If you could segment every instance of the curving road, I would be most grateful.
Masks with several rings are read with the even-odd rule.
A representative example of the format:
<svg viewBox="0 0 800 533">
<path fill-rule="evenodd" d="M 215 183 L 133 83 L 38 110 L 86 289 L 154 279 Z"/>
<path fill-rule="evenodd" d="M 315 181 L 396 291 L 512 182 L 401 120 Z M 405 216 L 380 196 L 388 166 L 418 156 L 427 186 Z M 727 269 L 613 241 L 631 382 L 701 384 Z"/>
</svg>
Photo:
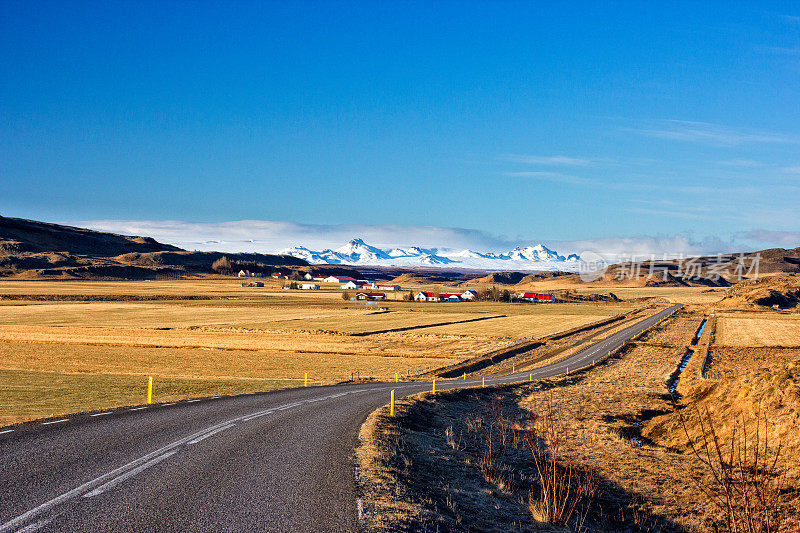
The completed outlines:
<svg viewBox="0 0 800 533">
<path fill-rule="evenodd" d="M 371 411 L 387 403 L 391 388 L 401 397 L 431 388 L 429 383 L 369 383 L 290 389 L 254 394 L 227 396 L 72 416 L 0 430 L 0 533 L 11 531 L 302 531 L 314 532 L 355 531 L 358 527 L 358 509 L 353 457 L 358 429 Z M 681 307 L 679 303 L 588 347 L 558 363 L 512 375 L 487 379 L 492 384 L 550 377 L 591 364 L 647 328 L 658 323 Z M 437 382 L 437 389 L 481 384 L 480 379 Z"/>
</svg>

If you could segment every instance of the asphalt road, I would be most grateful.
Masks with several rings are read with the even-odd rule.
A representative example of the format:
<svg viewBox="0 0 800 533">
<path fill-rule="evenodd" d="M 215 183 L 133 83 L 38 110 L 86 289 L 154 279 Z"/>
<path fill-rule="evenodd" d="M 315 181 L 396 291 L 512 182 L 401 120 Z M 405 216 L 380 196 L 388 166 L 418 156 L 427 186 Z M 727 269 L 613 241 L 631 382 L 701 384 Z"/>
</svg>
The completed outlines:
<svg viewBox="0 0 800 533">
<path fill-rule="evenodd" d="M 358 507 L 353 456 L 359 426 L 370 412 L 388 402 L 390 389 L 399 397 L 430 389 L 430 383 L 365 383 L 303 388 L 212 398 L 73 416 L 0 430 L 0 531 L 221 531 L 314 532 L 356 531 L 358 522 Z M 487 378 L 488 384 L 552 377 L 590 364 L 681 307 L 677 304 L 586 348 L 561 362 L 508 376 Z M 480 385 L 480 379 L 437 381 L 437 389 Z"/>
</svg>

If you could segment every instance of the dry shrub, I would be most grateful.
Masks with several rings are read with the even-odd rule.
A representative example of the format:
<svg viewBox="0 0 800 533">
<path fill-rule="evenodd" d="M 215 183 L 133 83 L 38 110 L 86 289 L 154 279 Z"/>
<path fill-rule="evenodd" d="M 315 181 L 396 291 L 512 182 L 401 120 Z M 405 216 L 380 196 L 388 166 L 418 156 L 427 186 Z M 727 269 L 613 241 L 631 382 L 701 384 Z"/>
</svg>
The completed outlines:
<svg viewBox="0 0 800 533">
<path fill-rule="evenodd" d="M 749 429 L 744 417 L 733 420 L 734 425 L 729 438 L 725 439 L 719 436 L 710 412 L 707 408 L 704 413 L 699 413 L 700 436 L 696 443 L 691 439 L 685 419 L 681 416 L 684 430 L 692 452 L 703 463 L 707 476 L 694 480 L 699 488 L 720 512 L 721 516 L 712 526 L 714 530 L 732 533 L 770 533 L 778 531 L 785 518 L 779 500 L 783 476 L 781 443 L 773 444 L 768 431 L 768 421 L 758 413 L 755 422 L 755 431 Z"/>
<path fill-rule="evenodd" d="M 598 495 L 600 480 L 596 473 L 586 467 L 578 466 L 570 456 L 572 447 L 571 438 L 562 417 L 556 414 L 551 403 L 547 402 L 542 413 L 534 418 L 525 433 L 525 443 L 530 452 L 538 477 L 538 486 L 531 489 L 528 496 L 528 506 L 532 516 L 536 521 L 563 526 L 572 525 L 576 531 L 582 529 L 591 504 Z"/>
<path fill-rule="evenodd" d="M 527 498 L 529 512 L 536 522 L 568 527 L 576 531 L 582 530 L 592 504 L 599 495 L 600 477 L 589 468 L 577 466 L 577 459 L 574 455 L 579 445 L 577 436 L 571 435 L 562 417 L 558 416 L 550 401 L 542 411 L 515 418 L 507 415 L 501 402 L 493 401 L 487 407 L 483 416 L 476 417 L 467 421 L 467 426 L 473 437 L 477 467 L 486 481 L 509 493 L 518 493 Z"/>
<path fill-rule="evenodd" d="M 476 418 L 468 423 L 473 433 L 478 468 L 485 480 L 497 486 L 501 489 L 509 489 L 512 484 L 512 479 L 510 469 L 507 464 L 506 457 L 508 451 L 509 438 L 508 433 L 512 430 L 505 415 L 502 403 L 498 401 L 491 401 L 487 407 L 484 418 Z"/>
</svg>

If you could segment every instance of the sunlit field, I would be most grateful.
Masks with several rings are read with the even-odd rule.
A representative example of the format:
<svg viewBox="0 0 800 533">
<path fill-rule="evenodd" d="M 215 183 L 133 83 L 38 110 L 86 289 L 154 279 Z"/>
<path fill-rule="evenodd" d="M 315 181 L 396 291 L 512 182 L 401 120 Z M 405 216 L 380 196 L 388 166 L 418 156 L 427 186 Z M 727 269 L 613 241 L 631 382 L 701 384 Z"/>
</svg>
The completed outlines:
<svg viewBox="0 0 800 533">
<path fill-rule="evenodd" d="M 307 372 L 311 384 L 336 382 L 353 378 L 392 379 L 395 373 L 411 378 L 418 372 L 453 363 L 525 338 L 543 336 L 628 311 L 641 303 L 514 304 L 506 303 L 421 303 L 392 300 L 369 306 L 342 299 L 341 290 L 315 291 L 281 290 L 282 283 L 269 280 L 266 287 L 243 287 L 240 280 L 212 280 L 109 282 L 0 282 L 0 369 L 3 373 L 3 399 L 0 403 L 0 424 L 79 410 L 97 409 L 142 402 L 147 375 L 155 377 L 155 402 L 198 396 L 244 392 L 299 385 Z"/>
</svg>

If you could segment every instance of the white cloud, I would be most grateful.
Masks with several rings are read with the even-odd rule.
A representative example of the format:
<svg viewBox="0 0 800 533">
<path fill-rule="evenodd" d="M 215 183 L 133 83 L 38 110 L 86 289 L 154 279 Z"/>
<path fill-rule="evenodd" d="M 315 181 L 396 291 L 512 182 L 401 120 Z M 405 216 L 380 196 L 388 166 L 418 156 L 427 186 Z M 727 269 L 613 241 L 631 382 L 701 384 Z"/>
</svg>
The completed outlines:
<svg viewBox="0 0 800 533">
<path fill-rule="evenodd" d="M 485 250 L 502 250 L 514 245 L 511 241 L 478 230 L 429 226 L 369 225 L 320 225 L 278 221 L 248 220 L 208 223 L 178 221 L 96 220 L 73 223 L 79 226 L 125 234 L 150 236 L 160 241 L 192 250 L 274 252 L 291 246 L 302 245 L 313 249 L 336 248 L 357 236 L 376 246 L 383 247 L 419 245 L 425 247 L 475 248 Z"/>
<path fill-rule="evenodd" d="M 800 232 L 786 231 L 756 230 L 738 233 L 728 239 L 713 236 L 697 237 L 689 233 L 595 238 L 575 240 L 537 240 L 511 239 L 478 230 L 429 226 L 373 225 L 318 225 L 289 222 L 251 220 L 208 223 L 173 221 L 97 220 L 70 223 L 78 226 L 131 235 L 144 235 L 191 250 L 274 252 L 291 246 L 302 245 L 315 250 L 338 247 L 355 237 L 363 238 L 367 243 L 384 248 L 416 245 L 429 248 L 502 252 L 517 246 L 527 246 L 542 243 L 564 255 L 592 251 L 600 254 L 612 261 L 620 257 L 685 256 L 756 250 L 775 246 L 788 247 L 800 246 Z"/>
<path fill-rule="evenodd" d="M 584 158 L 569 157 L 561 155 L 551 156 L 521 155 L 508 155 L 502 158 L 509 161 L 518 163 L 551 166 L 590 166 L 596 164 L 599 160 Z"/>
<path fill-rule="evenodd" d="M 730 159 L 732 160 L 719 161 L 718 164 L 722 166 L 732 167 L 749 168 L 759 168 L 764 166 L 764 164 L 758 161 L 751 159 Z"/>
<path fill-rule="evenodd" d="M 794 144 L 800 142 L 798 138 L 778 133 L 736 129 L 721 125 L 706 122 L 666 119 L 657 121 L 646 127 L 623 128 L 624 130 L 651 137 L 688 142 L 695 142 L 726 146 L 753 143 L 773 143 Z"/>
<path fill-rule="evenodd" d="M 800 231 L 776 231 L 759 229 L 741 233 L 737 235 L 740 239 L 754 243 L 756 247 L 762 249 L 771 247 L 794 248 L 800 246 Z"/>
<path fill-rule="evenodd" d="M 632 258 L 663 258 L 686 257 L 738 251 L 734 242 L 726 241 L 716 237 L 694 238 L 689 234 L 675 234 L 649 236 L 645 235 L 629 237 L 614 237 L 568 241 L 554 241 L 550 243 L 558 249 L 562 248 L 574 250 L 576 254 L 588 251 L 598 253 L 610 262 Z"/>
<path fill-rule="evenodd" d="M 597 185 L 598 181 L 588 178 L 548 171 L 518 171 L 516 172 L 504 172 L 503 175 L 514 178 L 525 178 L 537 180 L 579 185 Z"/>
</svg>

